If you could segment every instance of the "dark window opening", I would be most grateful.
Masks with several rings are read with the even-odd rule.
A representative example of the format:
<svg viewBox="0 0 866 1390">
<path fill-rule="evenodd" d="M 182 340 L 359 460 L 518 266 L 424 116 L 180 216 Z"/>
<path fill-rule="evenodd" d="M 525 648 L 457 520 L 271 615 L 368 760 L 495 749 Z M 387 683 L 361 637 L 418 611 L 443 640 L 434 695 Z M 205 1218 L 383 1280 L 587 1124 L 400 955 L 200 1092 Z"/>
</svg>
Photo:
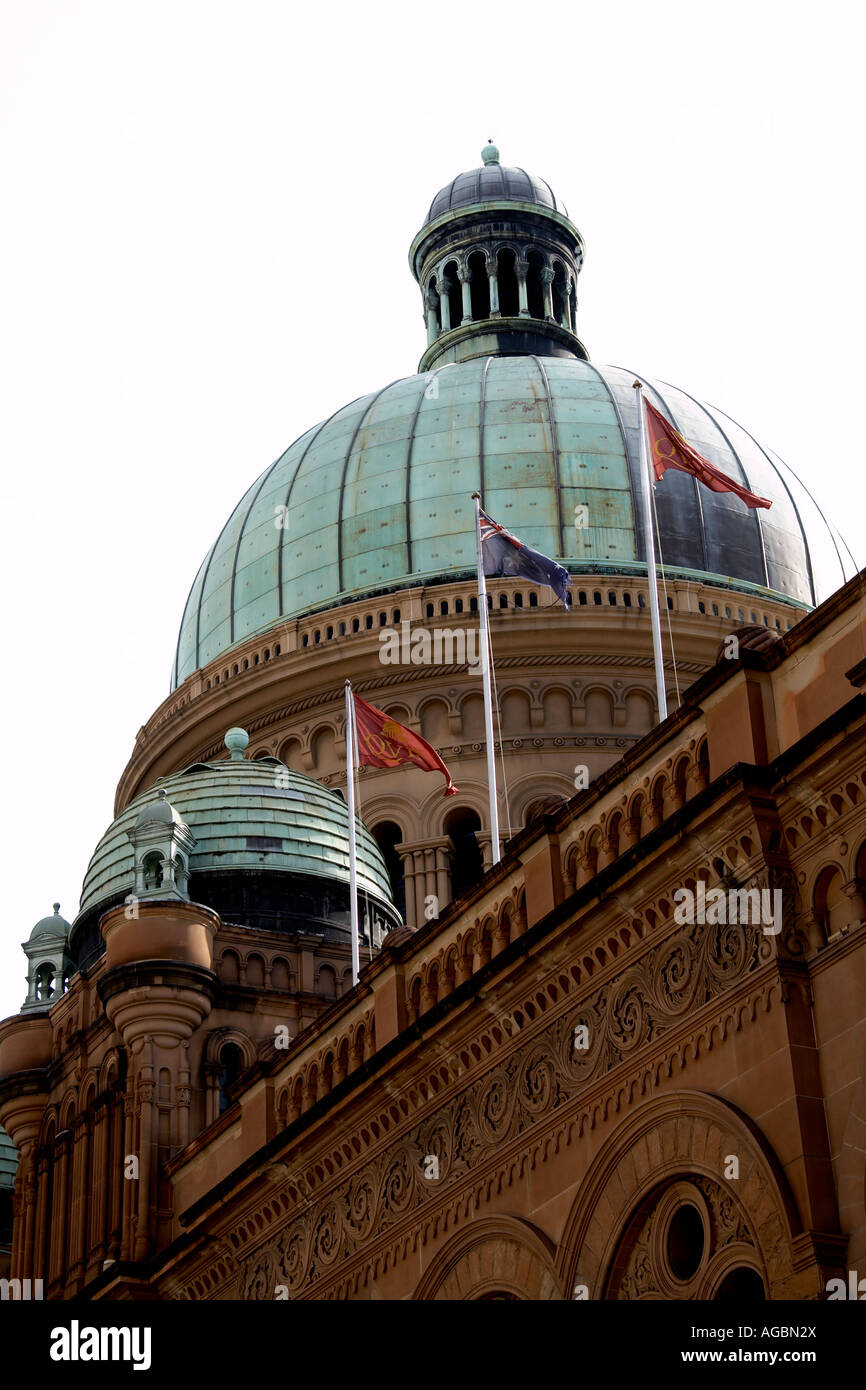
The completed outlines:
<svg viewBox="0 0 866 1390">
<path fill-rule="evenodd" d="M 693 1205 L 686 1203 L 675 1212 L 670 1222 L 667 1238 L 668 1257 L 671 1269 L 676 1278 L 682 1281 L 692 1278 L 700 1266 L 704 1251 L 705 1239 L 703 1223 L 700 1213 Z"/>
<path fill-rule="evenodd" d="M 515 267 L 515 252 L 506 248 L 498 253 L 497 262 L 500 312 L 503 317 L 516 317 L 519 310 L 519 298 L 517 277 Z"/>
<path fill-rule="evenodd" d="M 462 304 L 462 288 L 457 273 L 457 263 L 452 261 L 445 266 L 443 283 L 447 291 L 447 295 L 450 311 L 450 325 L 452 329 L 458 327 L 463 317 Z"/>
<path fill-rule="evenodd" d="M 477 252 L 469 256 L 468 265 L 471 274 L 470 287 L 471 315 L 473 319 L 485 319 L 489 317 L 490 311 L 490 298 L 486 259 L 483 253 Z"/>
<path fill-rule="evenodd" d="M 223 1114 L 230 1104 L 227 1093 L 232 1084 L 237 1080 L 243 1069 L 243 1056 L 239 1047 L 233 1043 L 227 1043 L 222 1048 L 220 1054 L 219 1097 L 219 1113 Z"/>
<path fill-rule="evenodd" d="M 478 814 L 468 808 L 460 808 L 451 813 L 446 820 L 445 829 L 452 845 L 451 860 L 452 898 L 457 898 L 480 880 L 483 875 L 483 856 L 476 836 L 481 827 Z"/>
<path fill-rule="evenodd" d="M 406 890 L 403 861 L 395 846 L 403 841 L 403 832 L 395 823 L 386 821 L 375 827 L 373 834 L 381 852 L 389 875 L 394 903 L 401 917 L 405 922 L 406 910 Z"/>
<path fill-rule="evenodd" d="M 543 266 L 543 259 L 539 252 L 529 251 L 527 258 L 529 265 L 526 282 L 528 307 L 531 318 L 544 319 L 544 295 L 541 274 Z"/>
</svg>

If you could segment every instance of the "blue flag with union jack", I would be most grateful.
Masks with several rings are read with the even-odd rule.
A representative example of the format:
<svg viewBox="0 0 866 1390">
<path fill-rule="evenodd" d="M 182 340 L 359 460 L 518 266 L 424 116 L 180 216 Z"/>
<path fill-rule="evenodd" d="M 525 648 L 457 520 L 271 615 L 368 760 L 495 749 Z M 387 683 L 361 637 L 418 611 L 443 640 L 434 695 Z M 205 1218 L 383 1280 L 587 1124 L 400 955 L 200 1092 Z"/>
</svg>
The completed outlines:
<svg viewBox="0 0 866 1390">
<path fill-rule="evenodd" d="M 565 606 L 569 607 L 569 592 L 571 578 L 566 569 L 557 562 L 526 545 L 501 525 L 493 521 L 484 511 L 480 510 L 481 545 L 484 577 L 517 577 L 549 586 Z"/>
</svg>

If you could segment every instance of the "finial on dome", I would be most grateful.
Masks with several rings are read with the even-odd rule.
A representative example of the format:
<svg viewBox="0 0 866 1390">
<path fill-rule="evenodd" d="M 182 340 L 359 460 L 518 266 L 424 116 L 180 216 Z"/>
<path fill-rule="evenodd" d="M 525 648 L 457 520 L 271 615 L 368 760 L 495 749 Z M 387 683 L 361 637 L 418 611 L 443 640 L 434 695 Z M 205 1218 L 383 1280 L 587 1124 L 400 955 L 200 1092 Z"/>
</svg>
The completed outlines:
<svg viewBox="0 0 866 1390">
<path fill-rule="evenodd" d="M 484 164 L 499 163 L 500 153 L 498 149 L 491 138 L 482 151 L 481 156 Z"/>
<path fill-rule="evenodd" d="M 249 743 L 249 736 L 246 730 L 239 727 L 233 727 L 227 731 L 224 740 L 224 745 L 229 751 L 232 760 L 242 760 L 245 750 Z"/>
<path fill-rule="evenodd" d="M 159 791 L 159 797 L 160 801 L 165 801 L 167 798 L 167 792 L 166 788 L 162 787 Z"/>
<path fill-rule="evenodd" d="M 54 914 L 59 916 L 60 907 L 60 903 L 56 901 L 53 905 Z"/>
</svg>

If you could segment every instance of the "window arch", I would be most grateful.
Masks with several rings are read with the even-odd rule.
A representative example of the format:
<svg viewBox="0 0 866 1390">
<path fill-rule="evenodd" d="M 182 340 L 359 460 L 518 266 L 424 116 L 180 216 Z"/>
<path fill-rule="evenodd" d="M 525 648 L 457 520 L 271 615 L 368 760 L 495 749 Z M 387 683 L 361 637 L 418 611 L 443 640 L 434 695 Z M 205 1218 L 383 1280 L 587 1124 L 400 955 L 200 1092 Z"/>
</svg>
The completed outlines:
<svg viewBox="0 0 866 1390">
<path fill-rule="evenodd" d="M 544 293 L 541 275 L 544 264 L 544 259 L 541 253 L 535 250 L 530 250 L 527 255 L 528 266 L 526 282 L 527 290 L 527 299 L 530 316 L 535 319 L 544 319 Z"/>
<path fill-rule="evenodd" d="M 490 292 L 486 257 L 482 251 L 471 253 L 467 262 L 470 274 L 470 289 L 471 315 L 474 320 L 487 319 L 490 315 Z"/>
<path fill-rule="evenodd" d="M 451 842 L 451 862 L 452 894 L 455 899 L 480 880 L 484 873 L 482 853 L 477 838 L 477 832 L 482 828 L 478 814 L 468 807 L 454 809 L 446 818 L 444 829 Z"/>
<path fill-rule="evenodd" d="M 403 861 L 396 847 L 404 838 L 402 829 L 392 821 L 382 821 L 371 831 L 382 854 L 389 875 L 394 903 L 401 917 L 405 922 L 406 914 L 406 888 Z"/>
<path fill-rule="evenodd" d="M 517 317 L 519 310 L 519 299 L 515 252 L 509 248 L 502 248 L 497 255 L 497 269 L 499 293 L 500 312 L 503 317 Z"/>
<path fill-rule="evenodd" d="M 443 269 L 443 288 L 446 292 L 449 309 L 450 323 L 450 328 L 454 329 L 460 325 L 462 317 L 462 288 L 458 276 L 458 267 L 456 261 L 449 261 Z"/>
<path fill-rule="evenodd" d="M 239 1046 L 233 1042 L 225 1042 L 220 1050 L 219 1059 L 219 1114 L 224 1113 L 231 1103 L 227 1094 L 229 1089 L 239 1077 L 244 1068 L 243 1055 Z"/>
</svg>

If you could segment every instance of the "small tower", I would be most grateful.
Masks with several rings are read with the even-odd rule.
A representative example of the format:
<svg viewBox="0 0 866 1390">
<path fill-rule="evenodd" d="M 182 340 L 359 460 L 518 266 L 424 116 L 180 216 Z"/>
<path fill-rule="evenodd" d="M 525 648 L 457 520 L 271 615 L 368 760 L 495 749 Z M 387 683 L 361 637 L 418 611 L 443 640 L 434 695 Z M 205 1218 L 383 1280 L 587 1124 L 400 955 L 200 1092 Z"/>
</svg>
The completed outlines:
<svg viewBox="0 0 866 1390">
<path fill-rule="evenodd" d="M 501 165 L 498 148 L 491 142 L 482 150 L 482 166 L 457 176 L 437 194 L 410 249 L 410 266 L 421 289 L 428 344 L 419 364 L 418 372 L 481 356 L 538 355 L 586 359 L 588 354 L 576 334 L 577 295 L 576 286 L 584 255 L 584 240 L 547 183 L 520 169 Z"/>
<path fill-rule="evenodd" d="M 134 849 L 135 897 L 141 899 L 176 898 L 189 901 L 188 887 L 190 856 L 196 842 L 185 822 L 168 800 L 166 790 L 162 787 L 157 801 L 148 804 L 142 810 L 128 835 Z"/>
<path fill-rule="evenodd" d="M 28 993 L 21 1012 L 47 1011 L 65 990 L 69 976 L 76 968 L 68 952 L 67 942 L 70 925 L 59 913 L 60 903 L 53 903 L 54 915 L 43 918 L 33 927 L 28 941 L 21 945 L 28 958 L 29 966 L 27 977 Z"/>
</svg>

